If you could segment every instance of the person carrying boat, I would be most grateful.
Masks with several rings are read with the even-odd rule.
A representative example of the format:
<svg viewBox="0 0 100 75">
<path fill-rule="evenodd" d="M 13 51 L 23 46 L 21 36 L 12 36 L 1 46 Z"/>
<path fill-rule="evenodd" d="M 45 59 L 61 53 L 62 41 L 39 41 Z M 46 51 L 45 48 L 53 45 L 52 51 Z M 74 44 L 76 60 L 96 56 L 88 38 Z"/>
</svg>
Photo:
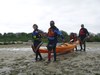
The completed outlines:
<svg viewBox="0 0 100 75">
<path fill-rule="evenodd" d="M 70 43 L 73 43 L 77 41 L 77 34 L 72 32 L 70 35 Z M 77 46 L 75 47 L 76 49 L 77 52 Z"/>
<path fill-rule="evenodd" d="M 75 33 L 71 33 L 70 36 L 70 42 L 74 42 L 77 41 L 77 34 Z"/>
<path fill-rule="evenodd" d="M 38 58 L 39 55 L 40 59 L 38 60 L 42 60 L 43 59 L 39 51 L 40 45 L 41 47 L 42 43 L 41 37 L 42 38 L 41 34 L 41 30 L 39 30 L 37 24 L 34 24 L 33 27 L 34 30 L 32 34 L 33 43 L 32 47 L 31 45 L 33 51 L 36 55 L 35 61 L 36 60 L 37 62 Z"/>
<path fill-rule="evenodd" d="M 51 59 L 51 51 L 53 50 L 54 57 L 54 61 L 56 61 L 56 47 L 58 40 L 57 41 L 58 36 L 61 36 L 63 41 L 64 41 L 64 39 L 61 32 L 59 30 L 55 25 L 55 23 L 52 19 L 52 21 L 50 21 L 50 28 L 48 30 L 48 35 L 47 33 L 48 39 L 48 43 L 47 47 L 48 51 L 48 60 L 50 63 Z"/>
<path fill-rule="evenodd" d="M 89 38 L 89 33 L 87 29 L 85 27 L 84 29 L 84 24 L 81 24 L 81 29 L 79 31 L 79 36 L 80 42 L 80 46 L 81 50 L 80 48 L 81 51 L 84 50 L 85 52 L 86 48 L 86 39 Z M 84 49 L 82 46 L 83 43 L 84 47 Z"/>
</svg>

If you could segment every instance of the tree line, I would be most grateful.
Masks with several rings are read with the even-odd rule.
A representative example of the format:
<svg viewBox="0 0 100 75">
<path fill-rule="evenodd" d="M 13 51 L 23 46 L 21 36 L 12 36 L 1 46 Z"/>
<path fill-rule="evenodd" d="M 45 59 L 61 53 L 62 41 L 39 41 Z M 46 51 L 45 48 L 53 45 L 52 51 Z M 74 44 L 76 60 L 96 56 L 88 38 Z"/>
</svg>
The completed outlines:
<svg viewBox="0 0 100 75">
<path fill-rule="evenodd" d="M 14 44 L 18 42 L 18 43 L 27 42 L 29 40 L 31 40 L 32 36 L 31 38 L 31 33 L 26 33 L 22 32 L 24 33 L 6 33 L 2 34 L 4 35 L 0 34 L 0 40 L 1 44 Z"/>
<path fill-rule="evenodd" d="M 13 44 L 17 43 L 28 42 L 30 40 L 32 40 L 32 33 L 27 33 L 24 32 L 20 33 L 7 33 L 1 34 L 0 32 L 0 44 Z M 90 38 L 86 41 L 91 42 L 100 42 L 100 33 L 96 34 L 94 34 L 90 33 Z M 64 31 L 61 31 L 63 36 L 64 36 L 66 42 L 67 40 L 67 43 L 70 39 L 70 35 L 68 35 L 68 33 Z M 43 38 L 43 42 L 47 42 L 47 36 L 43 36 L 42 40 Z M 60 43 L 62 41 L 60 37 L 58 36 L 59 37 L 58 40 Z"/>
</svg>

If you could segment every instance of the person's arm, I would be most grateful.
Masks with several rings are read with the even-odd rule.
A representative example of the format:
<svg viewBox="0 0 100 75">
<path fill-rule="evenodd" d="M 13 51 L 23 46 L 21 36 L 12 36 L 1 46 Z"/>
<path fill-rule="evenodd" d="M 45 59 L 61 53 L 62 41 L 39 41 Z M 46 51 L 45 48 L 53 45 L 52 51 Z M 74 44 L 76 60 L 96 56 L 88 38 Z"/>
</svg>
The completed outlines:
<svg viewBox="0 0 100 75">
<path fill-rule="evenodd" d="M 47 38 L 48 35 L 49 34 L 41 30 L 39 30 L 39 34 L 42 36 L 46 36 Z"/>
<path fill-rule="evenodd" d="M 89 37 L 89 33 L 87 29 L 86 28 L 86 32 Z"/>
<path fill-rule="evenodd" d="M 87 38 L 90 38 L 89 34 L 90 35 L 87 29 Z"/>
<path fill-rule="evenodd" d="M 89 33 L 87 29 L 85 29 L 86 37 L 89 38 Z"/>
<path fill-rule="evenodd" d="M 61 37 L 64 42 L 64 38 L 61 32 L 61 31 L 58 30 L 60 29 L 55 29 L 54 31 L 57 35 L 61 36 Z"/>
</svg>

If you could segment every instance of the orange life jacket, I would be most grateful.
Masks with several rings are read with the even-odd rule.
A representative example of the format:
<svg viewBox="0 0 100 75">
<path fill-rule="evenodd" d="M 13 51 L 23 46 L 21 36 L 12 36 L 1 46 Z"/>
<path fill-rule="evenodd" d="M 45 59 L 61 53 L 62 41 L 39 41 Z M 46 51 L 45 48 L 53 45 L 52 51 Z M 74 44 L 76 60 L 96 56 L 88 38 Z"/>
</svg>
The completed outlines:
<svg viewBox="0 0 100 75">
<path fill-rule="evenodd" d="M 48 31 L 48 37 L 53 37 L 55 34 L 53 30 L 54 29 L 49 28 Z"/>
</svg>

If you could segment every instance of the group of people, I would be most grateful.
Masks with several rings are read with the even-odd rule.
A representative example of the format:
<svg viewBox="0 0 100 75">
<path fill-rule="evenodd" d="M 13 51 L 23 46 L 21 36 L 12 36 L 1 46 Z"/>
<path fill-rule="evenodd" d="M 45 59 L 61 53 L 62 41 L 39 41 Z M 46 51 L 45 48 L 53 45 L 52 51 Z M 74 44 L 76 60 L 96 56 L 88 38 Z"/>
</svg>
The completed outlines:
<svg viewBox="0 0 100 75">
<path fill-rule="evenodd" d="M 80 46 L 80 51 L 83 51 L 81 50 L 86 51 L 86 39 L 89 38 L 89 33 L 87 29 L 85 27 L 84 29 L 84 24 L 81 24 L 81 29 L 79 31 L 79 35 L 78 37 L 76 33 L 71 33 L 70 36 L 70 43 L 72 43 L 78 40 L 79 40 Z M 77 52 L 77 47 L 75 47 L 76 49 Z"/>
<path fill-rule="evenodd" d="M 56 47 L 58 40 L 57 40 L 59 35 L 60 36 L 61 36 L 63 42 L 64 42 L 64 38 L 62 34 L 59 30 L 55 25 L 55 23 L 52 19 L 52 21 L 50 21 L 50 28 L 48 29 L 48 33 L 44 36 L 47 36 L 48 40 L 47 48 L 48 50 L 48 62 L 52 61 L 51 60 L 51 51 L 53 50 L 54 57 L 54 61 L 56 61 Z M 41 60 L 39 61 L 43 60 L 42 56 L 39 51 L 40 46 L 43 44 L 42 39 L 43 32 L 42 31 L 38 29 L 38 25 L 36 24 L 34 24 L 33 27 L 34 30 L 32 34 L 33 43 L 32 47 L 33 53 L 34 51 L 36 55 L 35 59 L 36 61 Z M 85 29 L 83 24 L 82 23 L 81 28 L 79 32 L 80 44 L 81 49 L 79 50 L 84 50 L 85 52 L 86 48 L 86 45 L 85 40 L 87 36 L 88 34 L 89 36 L 89 34 L 86 28 Z M 76 39 L 77 37 L 76 38 L 77 34 L 75 34 L 69 39 L 73 41 L 70 42 L 74 42 L 78 40 Z M 84 48 L 83 49 L 82 44 L 84 44 Z M 39 55 L 40 58 L 38 58 Z M 76 48 L 77 50 L 77 47 Z"/>
</svg>

